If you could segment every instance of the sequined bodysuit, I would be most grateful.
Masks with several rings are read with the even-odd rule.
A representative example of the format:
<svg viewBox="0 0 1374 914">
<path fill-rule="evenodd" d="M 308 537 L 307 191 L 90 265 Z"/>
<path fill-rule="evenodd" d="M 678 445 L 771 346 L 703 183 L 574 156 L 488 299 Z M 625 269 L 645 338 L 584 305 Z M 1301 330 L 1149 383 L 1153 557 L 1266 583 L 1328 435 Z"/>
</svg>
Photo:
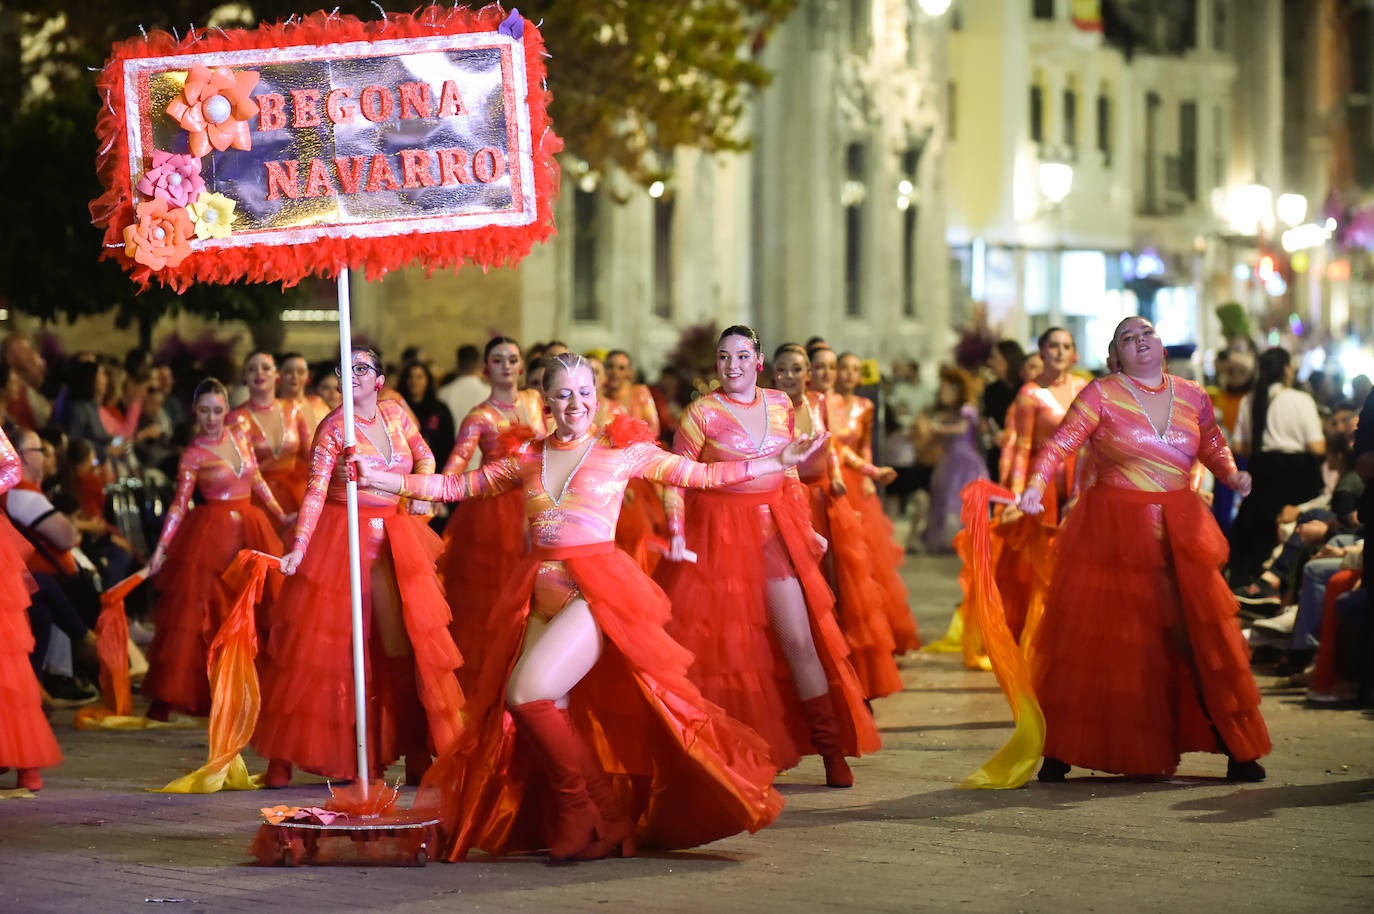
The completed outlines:
<svg viewBox="0 0 1374 914">
<path fill-rule="evenodd" d="M 526 427 L 532 430 L 535 438 L 541 438 L 548 434 L 549 426 L 543 411 L 542 399 L 536 390 L 518 390 L 513 410 L 506 411 L 499 407 L 490 399 L 485 400 L 463 417 L 454 447 L 444 464 L 443 473 L 448 474 L 460 472 L 467 467 L 474 453 L 480 448 L 484 462 L 503 456 L 502 436 L 518 427 Z"/>
<path fill-rule="evenodd" d="M 457 501 L 469 498 L 494 496 L 519 487 L 525 494 L 525 510 L 536 551 L 544 550 L 555 556 L 560 549 L 612 543 L 625 487 L 632 478 L 643 478 L 674 487 L 702 488 L 744 483 L 753 478 L 750 465 L 743 460 L 704 465 L 664 451 L 654 443 L 638 441 L 619 448 L 595 427 L 587 433 L 566 443 L 549 436 L 541 442 L 530 442 L 508 456 L 461 475 L 406 476 L 403 488 L 404 495 L 430 500 Z M 554 558 L 540 562 L 531 609 L 549 619 L 579 593 L 562 562 Z M 545 447 L 567 450 L 584 449 L 560 494 L 550 493 L 544 477 Z"/>
<path fill-rule="evenodd" d="M 414 472 L 432 474 L 435 464 L 433 455 L 403 403 L 390 399 L 378 399 L 376 416 L 370 424 L 355 416 L 357 431 L 356 453 L 369 468 L 404 473 Z M 317 430 L 311 457 L 310 479 L 298 519 L 293 549 L 305 553 L 326 502 L 339 508 L 346 504 L 346 467 L 340 459 L 344 449 L 343 410 L 336 410 L 324 419 Z M 358 507 L 375 509 L 398 505 L 399 496 L 361 487 L 358 491 Z M 362 534 L 365 555 L 374 558 L 384 530 L 381 524 L 373 521 Z M 386 432 L 391 454 L 382 454 L 363 431 L 380 421 Z"/>
<path fill-rule="evenodd" d="M 246 504 L 251 494 L 256 494 L 273 518 L 279 522 L 283 517 L 282 509 L 268 487 L 259 469 L 247 434 L 239 427 L 226 425 L 225 433 L 233 443 L 239 465 L 233 466 L 197 439 L 184 450 L 178 466 L 177 483 L 172 506 L 166 517 L 158 544 L 165 549 L 172 541 L 190 509 L 192 495 L 198 489 L 207 502 L 225 502 L 242 501 Z"/>
<path fill-rule="evenodd" d="M 1009 438 L 1004 447 L 1005 485 L 1018 495 L 1025 487 L 1031 466 L 1066 415 L 1067 407 L 1061 404 L 1050 389 L 1033 381 L 1023 385 L 1018 392 L 1008 415 Z M 1072 460 L 1062 463 L 1055 476 L 1056 493 L 1061 501 L 1072 492 Z M 1071 374 L 1065 381 L 1066 386 L 1076 397 L 1088 382 Z"/>
<path fill-rule="evenodd" d="M 304 461 L 304 450 L 309 447 L 311 434 L 302 402 L 282 399 L 276 399 L 268 410 L 259 411 L 248 402 L 229 413 L 231 420 L 239 425 L 249 437 L 259 468 L 265 477 L 292 472 L 298 463 Z M 276 414 L 281 426 L 281 442 L 274 448 L 269 439 L 263 417 Z"/>
</svg>

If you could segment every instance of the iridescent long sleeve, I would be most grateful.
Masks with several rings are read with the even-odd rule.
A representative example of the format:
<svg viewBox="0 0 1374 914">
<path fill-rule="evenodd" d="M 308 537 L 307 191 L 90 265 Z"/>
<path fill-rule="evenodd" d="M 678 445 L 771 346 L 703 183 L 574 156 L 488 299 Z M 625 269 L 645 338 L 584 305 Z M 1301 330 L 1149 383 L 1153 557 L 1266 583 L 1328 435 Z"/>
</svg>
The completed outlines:
<svg viewBox="0 0 1374 914">
<path fill-rule="evenodd" d="M 454 446 L 447 457 L 442 472 L 445 475 L 455 474 L 467 466 L 476 452 L 485 433 L 490 435 L 492 426 L 490 415 L 491 409 L 485 404 L 479 404 L 463 418 L 456 437 Z"/>
<path fill-rule="evenodd" d="M 1092 442 L 1096 484 L 1143 491 L 1170 491 L 1189 488 L 1194 461 L 1199 459 L 1223 482 L 1235 474 L 1235 461 L 1215 420 L 1214 409 L 1204 390 L 1192 382 L 1170 375 L 1172 389 L 1169 416 L 1162 434 L 1154 427 L 1124 376 L 1117 374 L 1092 382 L 1074 401 L 1061 425 L 1041 450 L 1027 485 L 1042 491 L 1054 470 L 1087 441 Z"/>
<path fill-rule="evenodd" d="M 754 480 L 752 460 L 724 460 L 705 464 L 665 451 L 653 442 L 636 442 L 618 448 L 604 434 L 592 443 L 557 498 L 547 491 L 543 475 L 545 443 L 532 441 L 510 456 L 459 475 L 428 476 L 406 475 L 401 489 L 408 496 L 450 500 L 496 495 L 520 485 L 525 493 L 526 514 L 535 544 L 546 546 L 581 545 L 613 541 L 626 484 L 635 477 L 675 487 L 704 488 L 736 485 Z"/>
<path fill-rule="evenodd" d="M 157 545 L 164 550 L 170 545 L 190 508 L 191 499 L 195 489 L 198 463 L 198 457 L 191 446 L 183 452 L 178 464 L 177 479 L 171 506 L 166 514 Z"/>
<path fill-rule="evenodd" d="M 531 437 L 541 438 L 549 433 L 540 395 L 532 390 L 517 391 L 513 415 L 498 407 L 489 399 L 475 407 L 463 418 L 454 447 L 444 464 L 443 473 L 448 474 L 458 473 L 468 466 L 474 453 L 480 448 L 483 461 L 503 457 L 510 446 L 504 439 L 513 431 L 528 429 Z"/>
<path fill-rule="evenodd" d="M 22 464 L 19 456 L 13 445 L 4 432 L 0 429 L 0 493 L 6 492 L 18 484 L 22 476 Z"/>
</svg>

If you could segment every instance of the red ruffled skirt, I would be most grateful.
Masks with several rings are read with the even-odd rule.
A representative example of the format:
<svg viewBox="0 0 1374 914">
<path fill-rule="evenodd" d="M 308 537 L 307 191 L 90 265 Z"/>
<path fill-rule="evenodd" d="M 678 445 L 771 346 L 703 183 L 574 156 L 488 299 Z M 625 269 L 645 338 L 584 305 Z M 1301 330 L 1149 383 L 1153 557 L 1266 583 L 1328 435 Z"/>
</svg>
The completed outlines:
<svg viewBox="0 0 1374 914">
<path fill-rule="evenodd" d="M 207 652 L 234 599 L 220 578 L 243 547 L 281 555 L 282 544 L 268 516 L 247 498 L 224 501 L 208 501 L 190 510 L 167 550 L 165 563 L 154 581 L 159 595 L 152 614 L 156 632 L 147 652 L 149 670 L 140 690 L 146 698 L 201 717 L 210 713 L 211 695 L 207 666 Z M 258 609 L 259 631 L 265 633 L 277 586 L 270 578 Z"/>
<path fill-rule="evenodd" d="M 627 485 L 616 528 L 616 545 L 632 557 L 646 573 L 652 575 L 663 555 L 649 547 L 655 537 L 666 538 L 667 521 L 659 490 L 651 481 L 640 478 L 632 478 Z"/>
<path fill-rule="evenodd" d="M 520 654 L 536 570 L 541 561 L 561 560 L 581 591 L 604 638 L 603 652 L 592 669 L 569 693 L 569 712 L 576 728 L 598 758 L 635 825 L 635 840 L 642 847 L 669 849 L 690 847 L 769 824 L 780 811 L 784 801 L 771 786 L 774 772 L 763 740 L 703 697 L 686 675 L 691 656 L 662 631 L 671 609 L 665 596 L 628 556 L 609 543 L 555 550 L 538 550 L 523 559 L 495 613 L 487 664 L 468 710 L 470 724 L 455 749 L 438 760 L 423 781 L 415 808 L 437 808 L 443 823 L 448 860 L 461 860 L 474 848 L 493 854 L 531 852 L 547 847 L 546 826 L 556 804 L 540 770 L 505 709 L 505 686 Z"/>
<path fill-rule="evenodd" d="M 901 691 L 903 686 L 894 656 L 895 647 L 890 626 L 882 608 L 883 595 L 875 579 L 859 517 L 846 498 L 832 496 L 828 480 L 809 484 L 813 527 L 830 542 L 823 566 L 836 598 L 836 616 L 850 650 L 849 658 L 868 700 Z"/>
<path fill-rule="evenodd" d="M 774 766 L 781 771 L 795 766 L 802 756 L 815 753 L 789 666 L 767 620 L 766 604 L 767 556 L 772 549 L 781 551 L 782 574 L 796 574 L 807 602 L 812 637 L 829 682 L 846 755 L 855 756 L 878 750 L 880 742 L 873 720 L 864 705 L 864 691 L 848 659 L 849 648 L 834 617 L 834 598 L 819 567 L 820 547 L 812 528 L 806 486 L 789 479 L 781 489 L 765 493 L 693 491 L 686 493 L 686 544 L 698 554 L 698 563 L 661 562 L 655 577 L 671 601 L 674 613 L 667 632 L 696 656 L 690 675 L 706 697 L 761 734 L 770 746 Z"/>
<path fill-rule="evenodd" d="M 1206 506 L 1191 491 L 1141 492 L 1096 485 L 1082 495 L 1055 543 L 1058 554 L 1044 618 L 1034 638 L 1032 657 L 1035 686 L 1048 726 L 1044 753 L 1080 767 L 1131 775 L 1166 775 L 1174 772 L 1184 751 L 1221 752 L 1213 724 L 1233 756 L 1240 761 L 1254 760 L 1270 751 L 1269 735 L 1259 711 L 1260 696 L 1249 667 L 1249 652 L 1236 618 L 1236 602 L 1219 570 L 1227 558 L 1227 543 Z"/>
<path fill-rule="evenodd" d="M 918 649 L 921 645 L 909 604 L 907 591 L 900 577 L 899 569 L 904 561 L 903 549 L 896 542 L 894 525 L 886 515 L 881 501 L 876 494 L 863 495 L 863 486 L 867 479 L 858 471 L 847 466 L 842 468 L 846 491 L 845 498 L 860 515 L 872 572 L 882 595 L 882 609 L 890 627 L 896 653 L 901 654 Z"/>
<path fill-rule="evenodd" d="M 6 516 L 0 513 L 0 766 L 20 768 L 51 767 L 61 763 L 63 756 L 42 708 L 41 690 L 30 661 L 35 642 L 27 611 L 34 582 L 25 569 L 26 557 L 33 551 L 32 547 L 14 528 Z"/>
<path fill-rule="evenodd" d="M 367 639 L 365 668 L 371 765 L 381 768 L 405 754 L 436 753 L 448 749 L 461 731 L 463 695 L 454 672 L 463 662 L 448 630 L 450 615 L 434 570 L 442 542 L 421 517 L 399 513 L 395 507 L 359 507 L 364 624 Z M 287 609 L 274 619 L 266 653 L 261 716 L 251 744 L 263 757 L 288 760 L 303 769 L 331 778 L 353 778 L 357 772 L 352 654 L 351 598 L 347 560 L 347 509 L 342 503 L 326 502 L 301 567 L 283 584 L 279 605 Z M 391 564 L 402 610 L 400 620 L 374 620 L 371 608 L 372 568 L 379 561 Z"/>
<path fill-rule="evenodd" d="M 471 499 L 455 504 L 444 532 L 443 551 L 438 563 L 440 578 L 451 615 L 450 632 L 464 660 L 458 679 L 466 692 L 477 683 L 489 638 L 488 625 L 504 626 L 508 620 L 493 620 L 492 612 L 527 546 L 523 491 L 515 489 L 493 497 Z"/>
<path fill-rule="evenodd" d="M 264 479 L 284 513 L 289 515 L 298 512 L 303 502 L 309 478 L 308 466 L 303 461 L 295 461 L 284 467 L 265 468 L 261 471 Z"/>
</svg>

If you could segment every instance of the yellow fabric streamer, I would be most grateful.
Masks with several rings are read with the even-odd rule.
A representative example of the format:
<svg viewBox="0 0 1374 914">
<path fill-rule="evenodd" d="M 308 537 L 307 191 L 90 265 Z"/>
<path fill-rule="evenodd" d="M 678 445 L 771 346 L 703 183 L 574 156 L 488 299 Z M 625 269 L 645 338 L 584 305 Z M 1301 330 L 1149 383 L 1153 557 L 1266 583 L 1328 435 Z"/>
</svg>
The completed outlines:
<svg viewBox="0 0 1374 914">
<path fill-rule="evenodd" d="M 970 625 L 976 624 L 993 671 L 1011 708 L 1016 725 L 1014 733 L 1004 746 L 959 786 L 974 789 L 1012 789 L 1024 785 L 1034 772 L 1043 751 L 1046 728 L 1044 717 L 1035 696 L 1028 665 L 1022 652 L 1011 635 L 993 573 L 989 504 L 994 498 L 1013 499 L 1013 492 L 984 479 L 969 484 L 962 492 L 963 504 L 961 516 L 965 529 L 957 544 L 965 568 L 961 578 L 966 587 L 964 609 Z"/>
<path fill-rule="evenodd" d="M 209 748 L 207 764 L 154 792 L 179 793 L 213 793 L 224 789 L 245 790 L 262 788 L 261 776 L 249 774 L 240 753 L 249 740 L 257 722 L 261 701 L 255 658 L 258 648 L 254 608 L 261 598 L 268 572 L 280 569 L 280 558 L 245 548 L 221 577 L 235 599 L 210 648 L 208 660 L 212 692 L 212 708 L 209 723 Z"/>
</svg>

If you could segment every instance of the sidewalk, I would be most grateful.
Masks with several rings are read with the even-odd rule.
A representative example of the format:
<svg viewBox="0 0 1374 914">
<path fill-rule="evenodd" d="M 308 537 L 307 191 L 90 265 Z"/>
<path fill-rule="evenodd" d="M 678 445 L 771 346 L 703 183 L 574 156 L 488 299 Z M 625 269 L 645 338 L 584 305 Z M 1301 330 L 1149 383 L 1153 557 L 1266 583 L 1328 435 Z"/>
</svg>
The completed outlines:
<svg viewBox="0 0 1374 914">
<path fill-rule="evenodd" d="M 1220 911 L 1361 912 L 1374 908 L 1374 720 L 1363 711 L 1308 709 L 1297 692 L 1267 690 L 1264 709 L 1275 743 L 1266 783 L 1242 786 L 1225 783 L 1221 756 L 1188 756 L 1177 778 L 1162 784 L 1076 774 L 1067 783 L 1003 792 L 960 791 L 956 785 L 1002 744 L 1010 730 L 1007 707 L 991 674 L 965 671 L 954 655 L 916 655 L 904 661 L 905 692 L 874 703 L 886 748 L 855 763 L 855 789 L 824 789 L 819 759 L 811 758 L 778 780 L 789 805 L 773 827 L 692 851 L 553 868 L 529 857 L 415 868 L 260 868 L 247 863 L 259 806 L 320 803 L 324 787 L 307 783 L 282 791 L 176 796 L 146 793 L 204 762 L 204 731 L 79 732 L 70 727 L 71 711 L 53 721 L 68 760 L 45 776 L 47 787 L 33 800 L 0 800 L 0 912 L 306 912 L 324 911 L 679 912 L 1044 912 Z M 940 635 L 958 596 L 952 558 L 909 559 L 905 573 L 923 638 Z"/>
</svg>

